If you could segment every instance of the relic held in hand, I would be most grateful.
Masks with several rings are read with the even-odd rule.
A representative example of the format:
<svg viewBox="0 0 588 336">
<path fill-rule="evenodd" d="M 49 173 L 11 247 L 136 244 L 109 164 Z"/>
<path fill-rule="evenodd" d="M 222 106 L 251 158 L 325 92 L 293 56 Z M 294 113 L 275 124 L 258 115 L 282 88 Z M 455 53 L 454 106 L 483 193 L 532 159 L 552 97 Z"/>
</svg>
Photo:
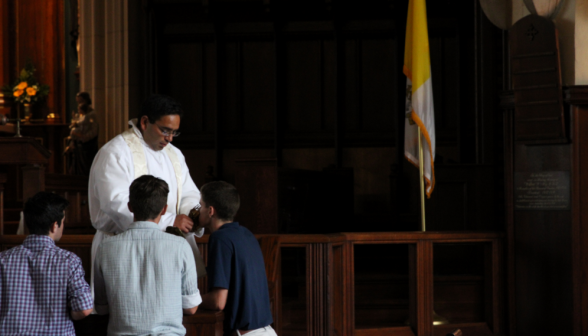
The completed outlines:
<svg viewBox="0 0 588 336">
<path fill-rule="evenodd" d="M 193 229 L 195 229 L 198 227 L 199 223 L 200 208 L 199 207 L 197 208 L 195 207 L 190 211 L 188 217 L 192 220 L 194 224 Z"/>
</svg>

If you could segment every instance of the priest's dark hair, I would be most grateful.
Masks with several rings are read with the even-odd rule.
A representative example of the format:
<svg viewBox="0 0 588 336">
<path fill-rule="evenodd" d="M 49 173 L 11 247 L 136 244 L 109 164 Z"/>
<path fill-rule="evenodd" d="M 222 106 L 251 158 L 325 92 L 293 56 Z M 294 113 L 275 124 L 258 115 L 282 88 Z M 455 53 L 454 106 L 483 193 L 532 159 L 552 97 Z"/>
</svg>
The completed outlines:
<svg viewBox="0 0 588 336">
<path fill-rule="evenodd" d="M 42 235 L 48 235 L 53 224 L 57 222 L 59 228 L 65 215 L 64 212 L 69 203 L 66 199 L 56 194 L 42 191 L 29 198 L 25 204 L 23 211 L 25 224 L 31 234 Z"/>
<path fill-rule="evenodd" d="M 167 202 L 167 198 L 169 191 L 168 184 L 163 180 L 150 175 L 143 175 L 133 181 L 130 187 L 129 199 L 129 203 L 136 221 L 143 221 L 155 219 L 160 214 Z"/>
<path fill-rule="evenodd" d="M 138 114 L 137 119 L 139 122 L 143 116 L 147 116 L 150 123 L 153 124 L 162 117 L 166 115 L 179 115 L 181 118 L 183 115 L 183 109 L 180 103 L 174 99 L 168 96 L 156 94 L 152 95 L 144 101 Z"/>
<path fill-rule="evenodd" d="M 227 182 L 221 181 L 216 181 L 210 182 L 202 186 L 200 190 L 202 199 L 206 206 L 213 206 L 219 219 L 225 221 L 230 221 L 232 222 L 240 206 L 240 197 L 235 187 Z"/>
</svg>

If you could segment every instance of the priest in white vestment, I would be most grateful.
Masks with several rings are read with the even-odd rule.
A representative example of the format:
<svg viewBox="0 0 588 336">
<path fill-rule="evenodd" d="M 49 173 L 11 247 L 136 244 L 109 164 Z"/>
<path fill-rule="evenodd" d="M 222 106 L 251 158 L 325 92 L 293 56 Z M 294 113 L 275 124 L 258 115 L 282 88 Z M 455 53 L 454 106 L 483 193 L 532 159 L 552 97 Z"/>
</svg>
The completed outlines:
<svg viewBox="0 0 588 336">
<path fill-rule="evenodd" d="M 185 233 L 189 233 L 187 239 L 194 251 L 197 262 L 197 272 L 199 277 L 206 275 L 204 265 L 197 248 L 193 232 L 195 223 L 187 216 L 191 210 L 199 205 L 200 193 L 192 179 L 181 151 L 170 144 L 174 137 L 179 135 L 180 120 L 183 113 L 181 105 L 171 98 L 163 95 L 153 95 L 144 102 L 137 119 L 129 121 L 130 128 L 107 143 L 99 151 L 92 164 L 89 181 L 89 207 L 92 224 L 97 230 L 92 245 L 92 265 L 98 246 L 105 237 L 126 231 L 133 221 L 133 216 L 128 208 L 130 184 L 138 177 L 147 174 L 163 179 L 169 185 L 168 210 L 162 217 L 159 226 L 163 231 L 169 226 L 176 226 Z M 196 236 L 201 237 L 205 229 L 201 228 L 195 231 Z"/>
</svg>

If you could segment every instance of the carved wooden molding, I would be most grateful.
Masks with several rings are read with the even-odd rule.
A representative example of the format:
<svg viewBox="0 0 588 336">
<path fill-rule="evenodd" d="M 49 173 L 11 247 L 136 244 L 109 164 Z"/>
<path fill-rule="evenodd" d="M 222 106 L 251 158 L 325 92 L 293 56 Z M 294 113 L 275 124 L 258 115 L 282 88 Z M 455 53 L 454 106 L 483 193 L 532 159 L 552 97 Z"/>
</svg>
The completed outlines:
<svg viewBox="0 0 588 336">
<path fill-rule="evenodd" d="M 516 143 L 536 144 L 564 143 L 568 141 L 566 133 L 563 105 L 561 94 L 561 74 L 557 31 L 552 21 L 535 15 L 529 15 L 516 23 L 510 30 L 510 52 L 511 72 L 515 106 L 514 133 Z"/>
<path fill-rule="evenodd" d="M 514 95 L 514 91 L 510 90 L 506 91 L 504 91 L 499 94 L 500 103 L 499 105 L 502 109 L 507 110 L 504 112 L 509 112 L 514 109 L 515 105 Z"/>
<path fill-rule="evenodd" d="M 588 105 L 588 85 L 578 85 L 576 86 L 571 86 L 564 88 L 564 102 L 568 103 L 572 105 Z"/>
</svg>

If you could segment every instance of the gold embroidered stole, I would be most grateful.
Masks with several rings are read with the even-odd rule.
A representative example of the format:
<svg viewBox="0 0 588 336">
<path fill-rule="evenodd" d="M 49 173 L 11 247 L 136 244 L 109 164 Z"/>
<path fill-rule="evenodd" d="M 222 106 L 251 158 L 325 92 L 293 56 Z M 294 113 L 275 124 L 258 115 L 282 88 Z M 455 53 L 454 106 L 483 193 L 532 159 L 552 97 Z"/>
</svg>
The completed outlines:
<svg viewBox="0 0 588 336">
<path fill-rule="evenodd" d="M 144 149 L 139 138 L 132 127 L 121 134 L 123 138 L 131 150 L 133 163 L 134 167 L 135 179 L 141 176 L 149 174 Z M 176 152 L 168 144 L 164 149 L 172 164 L 177 182 L 177 191 L 176 214 L 180 215 L 180 207 L 182 191 L 182 181 L 181 166 Z"/>
</svg>

